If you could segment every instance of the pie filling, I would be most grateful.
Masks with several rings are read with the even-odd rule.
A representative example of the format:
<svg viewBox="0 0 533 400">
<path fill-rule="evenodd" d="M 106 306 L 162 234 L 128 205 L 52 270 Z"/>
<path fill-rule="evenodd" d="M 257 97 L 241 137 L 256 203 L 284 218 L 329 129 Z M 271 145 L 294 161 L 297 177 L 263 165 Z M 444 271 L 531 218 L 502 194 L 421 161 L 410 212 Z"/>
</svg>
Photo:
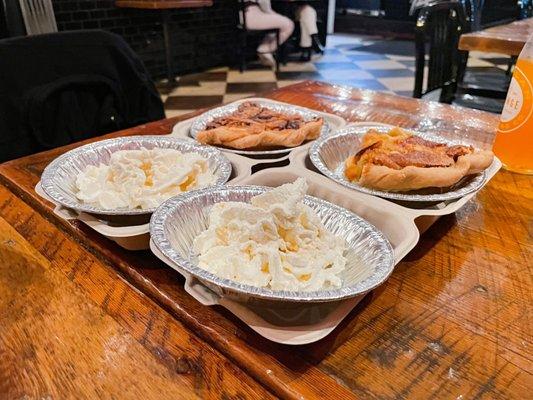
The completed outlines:
<svg viewBox="0 0 533 400">
<path fill-rule="evenodd" d="M 345 174 L 349 180 L 358 180 L 361 176 L 364 165 L 369 164 L 384 166 L 396 170 L 400 170 L 409 166 L 424 168 L 443 167 L 450 167 L 457 161 L 458 157 L 473 153 L 474 149 L 470 146 L 457 145 L 449 146 L 445 144 L 431 141 L 409 134 L 398 128 L 394 128 L 386 134 L 381 134 L 374 130 L 370 130 L 362 139 L 363 147 L 359 152 L 347 160 Z"/>
<path fill-rule="evenodd" d="M 302 127 L 306 122 L 299 114 L 283 114 L 262 106 L 253 102 L 243 102 L 235 112 L 229 115 L 216 118 L 206 125 L 205 131 L 222 127 L 248 127 L 252 128 L 259 127 L 263 130 L 275 130 L 298 129 Z M 316 117 L 313 121 L 319 120 Z"/>
</svg>

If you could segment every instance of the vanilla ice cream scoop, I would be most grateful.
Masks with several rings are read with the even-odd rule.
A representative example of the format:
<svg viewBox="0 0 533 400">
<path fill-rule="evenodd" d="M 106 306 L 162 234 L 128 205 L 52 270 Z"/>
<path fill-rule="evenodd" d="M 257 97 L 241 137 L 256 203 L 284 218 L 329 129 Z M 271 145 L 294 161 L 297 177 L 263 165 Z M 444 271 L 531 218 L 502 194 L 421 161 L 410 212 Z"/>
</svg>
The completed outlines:
<svg viewBox="0 0 533 400">
<path fill-rule="evenodd" d="M 108 165 L 89 166 L 77 176 L 76 185 L 78 191 L 76 195 L 83 202 L 97 206 L 104 209 L 133 208 L 149 209 L 156 207 L 169 198 L 186 191 L 207 186 L 217 179 L 209 169 L 207 159 L 196 153 L 183 153 L 177 150 L 157 148 L 151 149 L 142 148 L 138 150 L 122 150 L 112 154 Z"/>
<path fill-rule="evenodd" d="M 276 290 L 308 291 L 340 287 L 342 282 L 338 274 L 345 269 L 346 261 L 344 254 L 347 245 L 344 240 L 327 231 L 316 213 L 302 202 L 308 187 L 304 179 L 300 178 L 293 183 L 286 184 L 252 198 L 250 204 L 238 202 L 224 202 L 215 204 L 210 211 L 208 229 L 195 238 L 193 246 L 198 255 L 198 265 L 218 276 L 253 286 L 266 287 Z"/>
</svg>

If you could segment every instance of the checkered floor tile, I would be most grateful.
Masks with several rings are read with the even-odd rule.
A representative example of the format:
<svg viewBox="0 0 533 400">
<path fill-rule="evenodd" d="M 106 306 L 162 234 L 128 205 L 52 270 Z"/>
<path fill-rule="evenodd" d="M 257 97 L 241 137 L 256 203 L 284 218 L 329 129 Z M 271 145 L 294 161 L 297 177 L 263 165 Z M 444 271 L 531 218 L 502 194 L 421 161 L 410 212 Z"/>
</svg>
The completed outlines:
<svg viewBox="0 0 533 400">
<path fill-rule="evenodd" d="M 331 83 L 388 92 L 411 97 L 414 84 L 414 42 L 408 41 L 390 40 L 373 36 L 351 35 L 341 35 L 337 34 L 328 36 L 328 45 L 323 56 L 316 56 L 309 62 L 289 62 L 281 67 L 277 73 L 270 69 L 259 65 L 250 65 L 243 74 L 233 67 L 223 67 L 181 77 L 179 87 L 168 92 L 162 84 L 161 94 L 168 117 L 179 115 L 196 109 L 230 102 L 246 97 L 309 79 Z M 508 59 L 496 54 L 470 52 L 469 67 L 506 70 Z"/>
</svg>

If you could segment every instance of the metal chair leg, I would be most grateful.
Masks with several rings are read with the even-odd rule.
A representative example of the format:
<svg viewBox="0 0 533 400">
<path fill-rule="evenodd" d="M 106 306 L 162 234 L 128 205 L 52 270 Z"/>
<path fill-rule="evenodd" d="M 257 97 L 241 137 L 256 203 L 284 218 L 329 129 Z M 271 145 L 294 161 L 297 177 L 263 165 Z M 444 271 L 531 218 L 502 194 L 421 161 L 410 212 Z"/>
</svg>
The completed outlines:
<svg viewBox="0 0 533 400">
<path fill-rule="evenodd" d="M 425 56 L 425 36 L 424 32 L 418 30 L 414 33 L 417 35 L 417 40 L 415 40 L 415 82 L 413 93 L 413 98 L 420 98 L 422 97 L 424 78 Z"/>
<path fill-rule="evenodd" d="M 170 12 L 166 9 L 162 11 L 162 21 L 164 38 L 165 52 L 166 56 L 167 78 L 167 86 L 172 89 L 176 83 L 173 68 L 171 35 L 170 28 Z"/>
</svg>

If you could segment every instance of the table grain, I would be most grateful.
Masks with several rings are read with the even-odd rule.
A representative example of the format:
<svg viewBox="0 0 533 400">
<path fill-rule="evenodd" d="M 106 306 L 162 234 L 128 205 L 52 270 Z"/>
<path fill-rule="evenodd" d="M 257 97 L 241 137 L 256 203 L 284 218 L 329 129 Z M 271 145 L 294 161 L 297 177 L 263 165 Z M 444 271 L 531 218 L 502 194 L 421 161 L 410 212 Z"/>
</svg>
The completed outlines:
<svg viewBox="0 0 533 400">
<path fill-rule="evenodd" d="M 68 233 L 62 230 L 0 184 L 0 399 L 54 399 L 79 398 L 102 399 L 143 399 L 240 398 L 271 398 L 271 394 L 218 351 L 201 340 L 154 302 L 137 290 L 114 268 Z"/>
<path fill-rule="evenodd" d="M 521 20 L 465 34 L 460 37 L 459 49 L 469 51 L 477 51 L 503 54 L 513 56 L 518 56 L 528 39 L 533 33 L 533 18 Z"/>
<path fill-rule="evenodd" d="M 0 268 L 0 311 L 0 337 L 0 352 L 10 355 L 8 366 L 0 368 L 0 394 L 57 393 L 60 398 L 80 390 L 87 390 L 87 397 L 98 397 L 104 393 L 147 394 L 148 399 L 160 397 L 162 385 L 177 396 L 264 398 L 271 395 L 282 398 L 381 399 L 425 398 L 472 399 L 521 399 L 533 390 L 530 311 L 532 302 L 531 283 L 533 192 L 531 177 L 501 171 L 466 206 L 453 215 L 442 217 L 422 236 L 418 245 L 396 268 L 388 281 L 364 298 L 332 334 L 317 343 L 294 347 L 277 344 L 262 338 L 221 307 L 203 307 L 183 290 L 183 278 L 146 251 L 129 253 L 76 221 L 66 222 L 52 214 L 52 205 L 35 194 L 33 189 L 44 167 L 54 158 L 78 144 L 0 164 L 0 258 L 11 261 Z M 306 81 L 271 92 L 266 97 L 340 115 L 350 121 L 379 121 L 454 137 L 460 135 L 482 147 L 491 147 L 498 118 L 488 113 L 365 90 Z M 106 137 L 142 134 L 167 134 L 180 118 L 173 118 L 111 134 Z M 102 361 L 108 373 L 88 389 L 88 377 L 98 377 Z M 134 361 L 138 380 L 132 379 Z M 113 359 L 105 365 L 107 352 Z"/>
</svg>

